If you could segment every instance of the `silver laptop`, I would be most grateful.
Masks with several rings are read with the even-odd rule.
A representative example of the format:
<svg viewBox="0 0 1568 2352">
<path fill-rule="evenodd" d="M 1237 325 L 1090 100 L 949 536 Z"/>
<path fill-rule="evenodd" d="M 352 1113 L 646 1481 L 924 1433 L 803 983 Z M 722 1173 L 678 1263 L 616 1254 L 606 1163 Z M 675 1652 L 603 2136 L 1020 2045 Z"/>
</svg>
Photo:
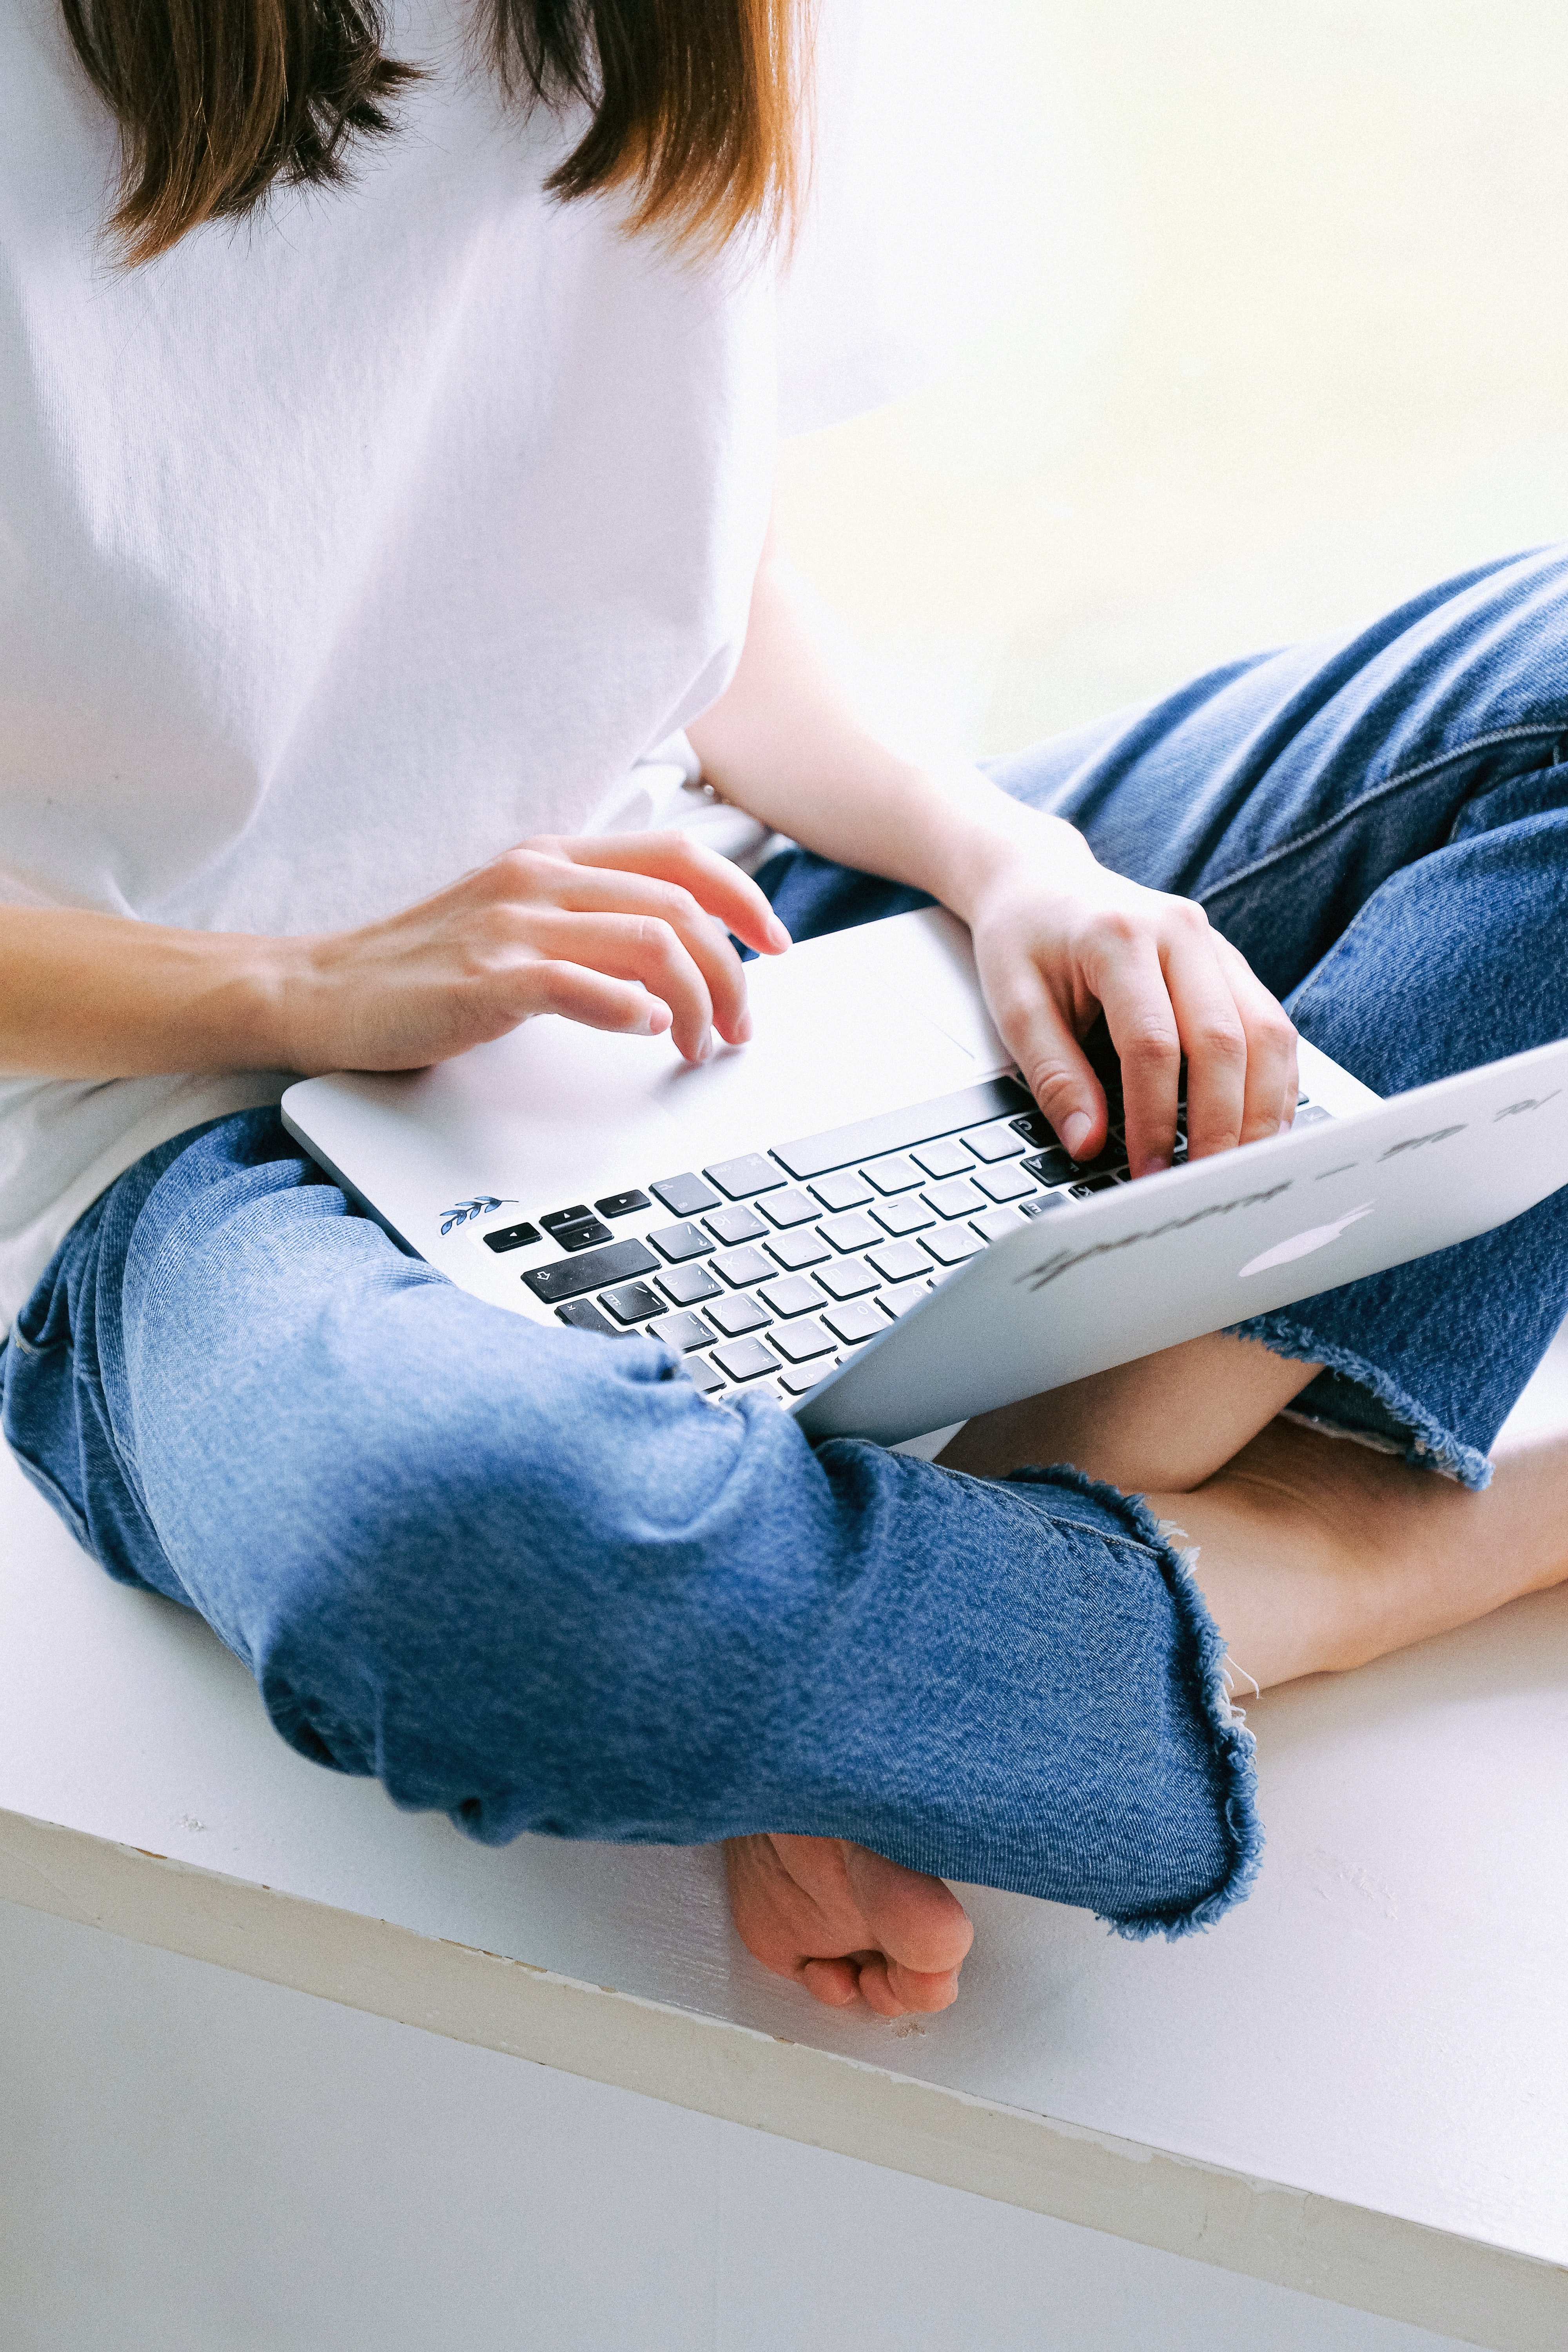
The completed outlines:
<svg viewBox="0 0 1568 2352">
<path fill-rule="evenodd" d="M 1384 1101 L 1303 1042 L 1296 1125 L 1281 1137 L 1130 1182 L 1115 1100 L 1108 1150 L 1081 1166 L 1058 1149 L 985 1014 L 964 927 L 935 908 L 841 932 L 748 966 L 755 1042 L 689 1068 L 665 1040 L 626 1039 L 542 1017 L 495 1044 L 417 1074 L 339 1074 L 295 1084 L 282 1101 L 289 1131 L 395 1241 L 475 1295 L 549 1325 L 654 1337 L 674 1350 L 704 1396 L 769 1393 L 814 1437 L 855 1434 L 891 1445 L 1464 1240 L 1517 1215 L 1568 1181 L 1568 1040 Z"/>
</svg>

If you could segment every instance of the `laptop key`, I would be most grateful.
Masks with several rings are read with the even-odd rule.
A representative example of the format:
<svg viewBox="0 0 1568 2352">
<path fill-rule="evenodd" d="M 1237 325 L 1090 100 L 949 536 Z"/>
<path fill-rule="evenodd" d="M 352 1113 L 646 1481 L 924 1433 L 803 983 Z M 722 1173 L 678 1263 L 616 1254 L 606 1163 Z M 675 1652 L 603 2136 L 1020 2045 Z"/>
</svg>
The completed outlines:
<svg viewBox="0 0 1568 2352">
<path fill-rule="evenodd" d="M 737 1288 L 763 1280 L 773 1273 L 773 1266 L 761 1251 L 752 1245 L 720 1253 L 710 1261 L 727 1283 Z"/>
<path fill-rule="evenodd" d="M 771 1319 L 755 1297 L 742 1294 L 721 1298 L 707 1306 L 707 1318 L 727 1338 L 737 1338 L 746 1333 L 767 1326 Z"/>
<path fill-rule="evenodd" d="M 678 1263 L 711 1253 L 715 1245 L 713 1240 L 695 1223 L 688 1221 L 649 1232 L 645 1238 L 669 1262 Z"/>
<path fill-rule="evenodd" d="M 954 1266 L 969 1257 L 979 1254 L 985 1244 L 967 1225 L 950 1225 L 937 1230 L 923 1236 L 923 1245 L 942 1266 Z"/>
<path fill-rule="evenodd" d="M 742 1206 L 716 1209 L 704 1222 L 721 1244 L 733 1245 L 763 1237 L 769 1229 L 752 1211 Z"/>
<path fill-rule="evenodd" d="M 747 1198 L 783 1186 L 786 1181 L 784 1174 L 775 1163 L 761 1155 L 752 1153 L 703 1169 L 703 1176 L 732 1200 Z"/>
<path fill-rule="evenodd" d="M 818 1230 L 835 1249 L 847 1253 L 868 1246 L 881 1238 L 879 1229 L 863 1211 L 852 1211 L 823 1220 Z"/>
<path fill-rule="evenodd" d="M 816 1278 L 836 1301 L 843 1301 L 876 1290 L 879 1279 L 863 1258 L 854 1256 L 823 1266 Z"/>
<path fill-rule="evenodd" d="M 661 1271 L 658 1278 L 659 1287 L 675 1305 L 684 1307 L 722 1295 L 721 1286 L 701 1265 L 690 1264 Z"/>
<path fill-rule="evenodd" d="M 1011 1121 L 1004 1120 L 965 1132 L 961 1139 L 978 1159 L 989 1164 L 1019 1155 L 1025 1148 L 1024 1139 L 1017 1134 Z"/>
<path fill-rule="evenodd" d="M 858 1173 L 852 1170 L 819 1176 L 812 1185 L 812 1192 L 828 1211 L 837 1213 L 862 1205 L 873 1198 L 871 1189 Z"/>
<path fill-rule="evenodd" d="M 732 1381 L 742 1382 L 780 1370 L 778 1360 L 767 1348 L 755 1339 L 746 1338 L 713 1350 L 712 1360 Z"/>
<path fill-rule="evenodd" d="M 652 1193 L 671 1214 L 679 1218 L 689 1218 L 719 1204 L 719 1195 L 692 1172 L 688 1171 L 655 1181 L 649 1188 Z"/>
<path fill-rule="evenodd" d="M 761 1202 L 765 1214 L 775 1227 L 791 1228 L 815 1219 L 821 1214 L 819 1204 L 807 1194 L 796 1188 L 791 1187 L 769 1195 Z"/>
<path fill-rule="evenodd" d="M 1016 1161 L 978 1171 L 973 1181 L 989 1198 L 997 1202 L 1010 1202 L 1027 1195 L 1035 1189 L 1032 1180 Z"/>
<path fill-rule="evenodd" d="M 922 1196 L 930 1208 L 944 1219 L 957 1218 L 984 1209 L 987 1202 L 973 1182 L 966 1178 L 955 1178 L 929 1187 Z"/>
<path fill-rule="evenodd" d="M 486 1233 L 482 1237 L 489 1249 L 498 1254 L 532 1245 L 540 1242 L 542 1235 L 539 1226 L 529 1223 L 522 1223 Z"/>
<path fill-rule="evenodd" d="M 1027 1089 L 1010 1076 L 978 1083 L 958 1093 L 916 1104 L 825 1133 L 773 1147 L 773 1157 L 797 1180 L 813 1182 L 822 1172 L 862 1165 L 883 1154 L 917 1148 L 929 1139 L 980 1124 L 999 1116 L 1016 1116 L 1032 1107 Z"/>
<path fill-rule="evenodd" d="M 868 1162 L 860 1172 L 879 1194 L 888 1196 L 917 1188 L 923 1180 L 921 1170 L 907 1154 L 898 1153 Z"/>
<path fill-rule="evenodd" d="M 1019 1213 L 1026 1218 L 1035 1218 L 1055 1208 L 1068 1205 L 1070 1195 L 1066 1189 L 1055 1189 L 1017 1204 Z"/>
<path fill-rule="evenodd" d="M 682 1370 L 704 1396 L 711 1397 L 723 1391 L 727 1384 L 721 1372 L 700 1356 L 687 1356 L 681 1366 Z"/>
<path fill-rule="evenodd" d="M 648 1325 L 648 1331 L 664 1345 L 683 1353 L 708 1346 L 716 1336 L 702 1318 L 694 1312 L 686 1311 L 664 1315 Z"/>
<path fill-rule="evenodd" d="M 876 1204 L 871 1213 L 878 1223 L 893 1235 L 900 1236 L 921 1230 L 932 1222 L 931 1214 L 920 1198 L 906 1195 Z"/>
<path fill-rule="evenodd" d="M 1021 1116 L 1011 1122 L 1015 1129 L 1025 1140 L 1026 1144 L 1036 1148 L 1055 1146 L 1057 1139 L 1055 1132 L 1042 1112 L 1037 1109 Z"/>
<path fill-rule="evenodd" d="M 627 1239 L 567 1260 L 531 1269 L 521 1275 L 522 1283 L 543 1303 L 553 1305 L 619 1281 L 656 1272 L 659 1263 L 639 1240 Z"/>
<path fill-rule="evenodd" d="M 556 1227 L 550 1235 L 559 1246 L 570 1252 L 577 1252 L 611 1240 L 611 1227 L 595 1218 L 588 1218 Z"/>
<path fill-rule="evenodd" d="M 1078 1165 L 1065 1150 L 1053 1147 L 1019 1162 L 1023 1169 L 1041 1184 L 1047 1186 L 1068 1183 L 1074 1179 Z"/>
<path fill-rule="evenodd" d="M 824 1314 L 823 1320 L 840 1340 L 850 1345 L 859 1344 L 877 1333 L 887 1330 L 887 1319 L 876 1304 L 868 1299 L 859 1299 L 834 1307 Z"/>
<path fill-rule="evenodd" d="M 832 1350 L 834 1341 L 815 1318 L 773 1327 L 768 1343 L 792 1364 L 805 1363 Z"/>
<path fill-rule="evenodd" d="M 817 1358 L 808 1365 L 785 1369 L 778 1375 L 778 1386 L 791 1397 L 798 1397 L 809 1392 L 826 1377 L 827 1371 L 835 1368 L 839 1360 L 835 1356 L 825 1359 Z"/>
<path fill-rule="evenodd" d="M 876 1303 L 884 1314 L 896 1319 L 930 1297 L 931 1282 L 928 1276 L 915 1280 L 903 1282 L 894 1288 L 880 1293 Z"/>
<path fill-rule="evenodd" d="M 586 1203 L 578 1203 L 567 1208 L 545 1213 L 539 1221 L 545 1231 L 552 1234 L 563 1227 L 586 1221 L 591 1221 L 592 1213 Z"/>
<path fill-rule="evenodd" d="M 647 1281 L 634 1281 L 602 1294 L 599 1304 L 607 1307 L 622 1325 L 631 1325 L 663 1312 L 664 1301 Z"/>
<path fill-rule="evenodd" d="M 1018 1230 L 1024 1221 L 1018 1207 L 1012 1204 L 1004 1204 L 987 1211 L 971 1220 L 972 1227 L 988 1244 L 1002 1238 L 1006 1232 Z"/>
<path fill-rule="evenodd" d="M 973 1157 L 954 1137 L 945 1137 L 917 1147 L 911 1156 L 931 1178 L 940 1180 L 966 1172 L 974 1165 Z"/>
<path fill-rule="evenodd" d="M 879 1244 L 867 1253 L 868 1261 L 886 1282 L 899 1282 L 929 1273 L 929 1261 L 924 1253 L 910 1240 L 900 1240 Z"/>
<path fill-rule="evenodd" d="M 768 1254 L 785 1268 L 792 1271 L 817 1265 L 828 1257 L 830 1254 L 826 1244 L 821 1240 L 819 1227 L 809 1226 L 773 1235 L 767 1243 Z"/>
<path fill-rule="evenodd" d="M 823 1305 L 823 1293 L 817 1285 L 805 1276 L 796 1274 L 780 1277 L 762 1285 L 759 1295 L 773 1314 L 786 1318 L 810 1312 Z"/>
<path fill-rule="evenodd" d="M 647 1194 L 638 1190 L 633 1189 L 596 1200 L 594 1206 L 602 1216 L 613 1218 L 629 1214 L 647 1208 L 651 1205 Z"/>
<path fill-rule="evenodd" d="M 591 1301 L 583 1298 L 556 1307 L 557 1319 L 571 1327 L 607 1336 L 622 1336 L 616 1327 L 609 1321 Z"/>
</svg>

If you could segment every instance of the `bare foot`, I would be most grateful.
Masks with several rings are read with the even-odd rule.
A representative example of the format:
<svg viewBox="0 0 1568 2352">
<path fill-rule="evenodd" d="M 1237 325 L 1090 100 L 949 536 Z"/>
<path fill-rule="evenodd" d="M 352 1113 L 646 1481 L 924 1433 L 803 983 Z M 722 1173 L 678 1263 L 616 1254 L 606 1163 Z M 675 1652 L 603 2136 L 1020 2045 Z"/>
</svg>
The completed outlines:
<svg viewBox="0 0 1568 2352">
<path fill-rule="evenodd" d="M 860 1996 L 883 2017 L 942 2011 L 956 1999 L 959 1970 L 973 1941 L 973 1927 L 962 1906 L 941 1879 L 910 1870 L 849 1841 L 812 1836 L 760 1834 L 726 1841 L 724 1855 L 735 1927 L 752 1956 L 773 1973 L 795 1979 L 829 2006 L 847 2007 Z"/>
</svg>

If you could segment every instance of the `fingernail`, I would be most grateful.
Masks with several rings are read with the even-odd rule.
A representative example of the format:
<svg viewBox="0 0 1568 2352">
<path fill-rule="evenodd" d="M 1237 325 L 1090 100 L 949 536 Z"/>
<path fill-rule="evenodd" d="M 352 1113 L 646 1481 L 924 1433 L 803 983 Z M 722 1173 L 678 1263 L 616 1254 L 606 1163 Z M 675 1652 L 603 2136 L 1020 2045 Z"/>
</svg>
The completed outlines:
<svg viewBox="0 0 1568 2352">
<path fill-rule="evenodd" d="M 661 1004 L 654 1004 L 646 1015 L 644 1034 L 656 1035 L 664 1034 L 671 1024 L 672 1016 L 668 1007 Z"/>
<path fill-rule="evenodd" d="M 792 934 L 775 917 L 770 920 L 768 933 L 770 942 L 777 951 L 782 951 L 793 945 Z"/>
<path fill-rule="evenodd" d="M 1062 1139 L 1068 1152 L 1075 1158 L 1082 1157 L 1082 1149 L 1091 1130 L 1091 1119 L 1081 1112 L 1071 1115 L 1066 1121 L 1062 1130 Z"/>
<path fill-rule="evenodd" d="M 750 1042 L 753 1034 L 753 1024 L 750 1012 L 745 1012 L 740 1018 L 735 1026 L 734 1036 L 736 1043 L 742 1044 Z"/>
<path fill-rule="evenodd" d="M 705 1062 L 712 1056 L 716 1049 L 717 1041 L 713 1033 L 710 1029 L 705 1032 L 697 1057 L 700 1062 Z"/>
<path fill-rule="evenodd" d="M 1289 1118 L 1282 1118 L 1279 1122 L 1279 1133 L 1283 1134 L 1290 1132 L 1293 1125 L 1293 1120 Z"/>
</svg>

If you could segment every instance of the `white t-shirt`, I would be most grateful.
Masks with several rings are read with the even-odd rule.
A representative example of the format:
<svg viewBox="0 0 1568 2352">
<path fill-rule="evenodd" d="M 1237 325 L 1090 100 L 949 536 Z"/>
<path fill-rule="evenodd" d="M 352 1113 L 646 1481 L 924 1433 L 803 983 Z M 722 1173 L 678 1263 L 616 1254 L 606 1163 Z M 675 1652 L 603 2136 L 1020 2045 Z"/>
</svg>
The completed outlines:
<svg viewBox="0 0 1568 2352">
<path fill-rule="evenodd" d="M 556 203 L 541 193 L 574 126 L 502 112 L 489 79 L 464 62 L 462 0 L 405 0 L 388 48 L 431 69 L 399 111 L 399 135 L 359 147 L 353 187 L 326 196 L 282 195 L 255 222 L 202 227 L 150 266 L 117 269 L 100 236 L 118 164 L 117 132 L 70 51 L 56 0 L 12 0 L 0 23 L 0 902 L 94 909 L 175 926 L 284 934 L 354 925 L 403 907 L 530 834 L 660 822 L 680 799 L 680 730 L 721 692 L 737 659 L 767 513 L 777 424 L 773 278 L 753 260 L 700 265 L 619 232 L 614 202 Z M 204 1118 L 279 1097 L 277 1074 L 80 1083 L 0 1078 L 0 1329 L 72 1222 L 142 1152 Z"/>
</svg>

